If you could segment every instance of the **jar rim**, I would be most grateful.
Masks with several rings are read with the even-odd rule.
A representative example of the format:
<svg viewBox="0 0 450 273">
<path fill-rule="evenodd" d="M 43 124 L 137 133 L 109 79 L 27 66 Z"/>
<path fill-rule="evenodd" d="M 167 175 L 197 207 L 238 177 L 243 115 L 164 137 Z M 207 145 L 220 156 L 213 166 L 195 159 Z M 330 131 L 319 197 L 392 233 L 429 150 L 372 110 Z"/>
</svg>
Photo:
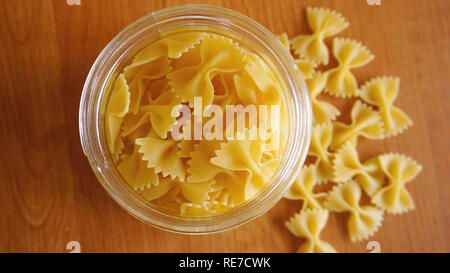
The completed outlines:
<svg viewBox="0 0 450 273">
<path fill-rule="evenodd" d="M 308 88 L 299 71 L 292 57 L 271 32 L 252 19 L 235 11 L 217 6 L 192 4 L 163 9 L 150 13 L 131 24 L 114 37 L 102 51 L 94 63 L 87 77 L 80 102 L 79 119 L 80 138 L 83 150 L 90 163 L 91 167 L 102 185 L 115 201 L 129 213 L 139 219 L 158 228 L 174 232 L 188 234 L 198 234 L 215 233 L 238 227 L 260 216 L 275 205 L 289 188 L 297 176 L 305 160 L 310 142 L 312 127 L 312 112 Z M 259 47 L 264 47 L 265 53 L 270 53 L 280 72 L 286 79 L 289 87 L 286 93 L 290 96 L 284 98 L 288 106 L 288 113 L 290 122 L 288 139 L 282 162 L 270 182 L 251 199 L 236 207 L 220 214 L 204 217 L 190 217 L 170 215 L 162 212 L 137 199 L 135 194 L 131 194 L 121 182 L 114 171 L 109 158 L 109 150 L 103 144 L 101 123 L 102 103 L 107 85 L 120 62 L 138 43 L 140 35 L 164 32 L 168 25 L 179 27 L 193 24 L 190 20 L 199 19 L 217 27 L 224 25 L 228 30 L 233 29 L 237 34 L 246 35 L 253 38 L 252 42 L 257 43 Z"/>
</svg>

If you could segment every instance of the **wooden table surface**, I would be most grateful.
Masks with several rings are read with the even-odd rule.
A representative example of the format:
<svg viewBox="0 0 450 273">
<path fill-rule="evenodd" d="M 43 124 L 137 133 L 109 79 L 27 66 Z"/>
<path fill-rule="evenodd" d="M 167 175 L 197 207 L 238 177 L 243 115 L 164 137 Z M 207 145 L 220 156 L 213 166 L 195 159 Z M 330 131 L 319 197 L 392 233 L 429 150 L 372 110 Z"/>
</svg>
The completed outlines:
<svg viewBox="0 0 450 273">
<path fill-rule="evenodd" d="M 78 241 L 83 252 L 294 252 L 303 240 L 293 237 L 284 226 L 284 221 L 300 209 L 300 202 L 283 200 L 267 213 L 247 225 L 221 234 L 200 236 L 179 235 L 159 230 L 140 222 L 125 212 L 110 198 L 97 181 L 81 149 L 78 131 L 78 110 L 82 88 L 89 69 L 102 49 L 121 29 L 149 12 L 169 6 L 190 3 L 206 3 L 224 6 L 241 12 L 258 21 L 275 33 L 287 32 L 290 37 L 300 33 L 309 33 L 305 18 L 305 7 L 309 5 L 329 7 L 343 14 L 350 21 L 350 27 L 339 35 L 360 40 L 376 55 L 376 59 L 364 68 L 354 70 L 360 83 L 378 75 L 401 76 L 401 90 L 396 105 L 405 110 L 416 124 L 401 135 L 382 141 L 369 141 L 360 138 L 358 146 L 362 159 L 389 151 L 404 153 L 414 158 L 424 166 L 417 180 L 406 185 L 415 200 L 416 210 L 402 215 L 385 215 L 384 224 L 376 235 L 369 239 L 380 242 L 382 252 L 450 252 L 449 173 L 449 101 L 450 0 L 381 0 L 381 6 L 370 6 L 363 0 L 316 1 L 312 0 L 253 1 L 249 0 L 207 1 L 81 0 L 81 5 L 68 5 L 65 0 L 0 0 L 0 141 L 2 148 L 0 155 L 0 252 L 68 252 L 65 245 L 70 241 Z M 369 252 L 366 248 L 367 241 L 351 244 L 345 227 L 348 216 L 332 214 L 322 236 L 341 252 Z M 344 111 L 342 120 L 347 120 L 351 101 L 340 101 L 340 106 Z"/>
</svg>

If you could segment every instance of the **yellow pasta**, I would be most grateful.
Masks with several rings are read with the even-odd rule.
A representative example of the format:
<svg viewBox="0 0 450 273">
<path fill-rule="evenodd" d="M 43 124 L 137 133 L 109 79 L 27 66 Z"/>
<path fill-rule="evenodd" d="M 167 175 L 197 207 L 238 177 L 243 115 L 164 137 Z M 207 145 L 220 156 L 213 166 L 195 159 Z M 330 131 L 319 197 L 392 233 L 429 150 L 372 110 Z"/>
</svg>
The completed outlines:
<svg viewBox="0 0 450 273">
<path fill-rule="evenodd" d="M 254 54 L 247 54 L 247 62 L 245 68 L 245 74 L 247 74 L 252 81 L 255 87 L 256 87 L 253 92 L 255 92 L 255 97 L 257 98 L 256 105 L 262 104 L 265 105 L 276 105 L 281 103 L 281 94 L 274 75 L 263 61 L 263 60 Z"/>
<path fill-rule="evenodd" d="M 210 180 L 210 181 L 196 183 L 192 183 L 185 181 L 186 182 L 181 182 L 178 184 L 184 197 L 190 202 L 201 206 L 205 205 L 205 203 L 209 198 L 209 193 L 213 191 L 214 190 L 212 186 L 215 182 L 214 180 Z"/>
<path fill-rule="evenodd" d="M 310 91 L 313 114 L 313 124 L 320 124 L 335 120 L 337 116 L 340 116 L 340 111 L 330 103 L 323 101 L 317 99 L 317 97 L 323 90 L 326 84 L 327 80 L 327 75 L 319 72 L 313 75 L 311 79 L 307 80 L 307 83 Z"/>
<path fill-rule="evenodd" d="M 406 156 L 398 154 L 386 154 L 378 157 L 382 169 L 388 178 L 388 184 L 384 186 L 373 195 L 371 201 L 380 208 L 390 213 L 395 214 L 403 213 L 414 208 L 414 203 L 409 193 L 404 185 L 414 179 L 420 172 L 422 168 L 416 161 Z"/>
<path fill-rule="evenodd" d="M 106 115 L 106 122 L 107 140 L 109 149 L 114 159 L 117 160 L 124 146 L 122 138 L 118 138 L 124 117 L 127 113 L 129 109 L 130 97 L 129 88 L 126 82 L 125 78 L 122 73 L 117 79 L 114 84 L 110 100 L 107 108 Z"/>
<path fill-rule="evenodd" d="M 288 199 L 295 200 L 303 200 L 302 209 L 312 209 L 321 208 L 321 203 L 322 199 L 326 196 L 326 193 L 314 193 L 313 190 L 317 182 L 316 175 L 315 165 L 303 167 L 303 168 L 298 176 L 284 197 Z"/>
<path fill-rule="evenodd" d="M 312 61 L 303 59 L 299 59 L 295 60 L 296 64 L 299 69 L 301 73 L 301 74 L 305 80 L 310 79 L 312 78 L 314 73 L 315 73 L 315 68 L 316 68 L 318 64 Z"/>
<path fill-rule="evenodd" d="M 222 144 L 220 150 L 216 151 L 216 156 L 210 160 L 211 163 L 222 168 L 234 171 L 243 171 L 248 172 L 249 176 L 246 183 L 245 194 L 248 199 L 265 186 L 274 173 L 277 166 L 280 160 L 276 159 L 272 160 L 265 164 L 261 164 L 260 160 L 263 153 L 263 142 L 259 140 L 232 140 Z"/>
<path fill-rule="evenodd" d="M 317 158 L 316 163 L 315 161 L 317 175 L 317 179 L 319 183 L 323 182 L 332 181 L 333 179 L 332 153 L 330 153 L 328 149 L 330 145 L 333 138 L 333 128 L 331 123 L 325 123 L 323 124 L 315 125 L 312 130 L 312 133 L 310 147 L 308 154 Z"/>
<path fill-rule="evenodd" d="M 180 104 L 181 100 L 175 96 L 172 92 L 166 92 L 159 96 L 156 100 L 151 103 L 147 105 L 140 105 L 139 112 L 149 113 L 151 123 L 152 127 L 157 134 L 162 138 L 166 138 L 168 133 L 171 129 L 176 120 L 171 114 L 174 109 L 179 109 Z"/>
<path fill-rule="evenodd" d="M 182 161 L 178 156 L 177 153 L 179 149 L 177 145 L 177 142 L 171 139 L 165 140 L 149 136 L 151 137 L 141 138 L 136 140 L 136 144 L 139 145 L 139 153 L 143 153 L 142 159 L 146 161 L 149 168 L 154 168 L 156 173 L 162 173 L 163 177 L 167 177 L 168 175 L 173 179 L 177 178 L 181 181 L 185 181 L 185 168 Z"/>
<path fill-rule="evenodd" d="M 303 58 L 327 65 L 329 61 L 329 56 L 328 49 L 324 42 L 325 38 L 333 36 L 339 33 L 349 26 L 348 22 L 339 14 L 328 9 L 313 7 L 315 8 L 308 7 L 306 10 L 308 24 L 313 33 L 309 35 L 300 35 L 295 37 L 291 40 L 291 44 L 296 54 Z"/>
<path fill-rule="evenodd" d="M 295 60 L 296 64 L 302 75 L 304 79 L 310 79 L 313 75 L 315 71 L 315 69 L 318 65 L 318 63 L 307 59 L 301 58 Z M 290 42 L 286 33 L 282 33 L 281 35 L 277 36 L 278 39 L 281 43 L 286 51 L 290 53 Z"/>
<path fill-rule="evenodd" d="M 139 66 L 134 66 L 130 65 L 125 68 L 125 72 L 124 74 L 130 88 L 130 110 L 133 114 L 137 114 L 141 103 L 142 97 L 146 89 L 150 87 L 151 80 L 159 79 L 164 76 L 171 71 L 170 61 L 167 57 L 163 57 L 153 61 L 145 63 Z M 150 89 L 148 96 L 151 98 L 155 97 L 156 94 L 152 94 L 152 91 L 158 92 L 160 90 L 154 90 Z"/>
<path fill-rule="evenodd" d="M 296 214 L 292 217 L 285 223 L 286 227 L 296 236 L 307 239 L 304 243 L 300 246 L 297 252 L 302 253 L 333 253 L 337 251 L 328 243 L 320 239 L 319 237 L 322 230 L 325 226 L 327 222 L 329 213 L 328 214 L 328 210 L 322 209 L 316 209 L 312 210 L 306 210 Z"/>
<path fill-rule="evenodd" d="M 138 195 L 143 196 L 141 197 L 148 201 L 152 201 L 154 200 L 162 197 L 170 191 L 174 186 L 170 179 L 166 178 L 165 179 L 161 179 L 158 184 L 150 187 L 145 187 L 140 190 L 136 191 Z"/>
<path fill-rule="evenodd" d="M 230 173 L 229 169 L 214 165 L 210 160 L 216 156 L 216 151 L 221 150 L 221 145 L 224 141 L 209 140 L 203 140 L 194 145 L 194 151 L 190 155 L 190 160 L 188 161 L 189 167 L 187 171 L 189 175 L 187 179 L 190 182 L 198 182 L 207 181 L 212 179 L 221 173 Z"/>
<path fill-rule="evenodd" d="M 279 83 L 267 64 L 258 55 L 247 52 L 231 39 L 214 34 L 184 33 L 169 36 L 147 46 L 139 52 L 124 69 L 113 85 L 106 112 L 106 135 L 109 148 L 122 178 L 137 194 L 157 208 L 185 217 L 203 217 L 223 212 L 244 203 L 267 185 L 275 172 L 285 148 L 287 113 Z M 281 111 L 279 125 L 280 134 L 276 135 L 276 129 L 263 124 L 263 128 L 257 128 L 261 135 L 256 139 L 240 140 L 240 134 L 249 134 L 251 125 L 247 123 L 233 135 L 236 139 L 230 140 L 224 131 L 223 138 L 210 140 L 204 137 L 207 131 L 203 126 L 216 118 L 219 113 L 213 112 L 208 116 L 207 111 L 213 109 L 212 104 L 225 112 L 227 105 L 269 105 L 267 116 L 260 116 L 261 121 L 268 121 L 272 110 L 269 106 L 278 106 Z M 200 117 L 202 138 L 197 140 L 197 126 L 192 117 L 192 112 Z M 227 128 L 237 120 L 226 121 L 220 120 L 219 124 Z M 197 112 L 196 100 L 201 98 L 201 112 Z M 177 128 L 182 137 L 172 136 Z M 186 114 L 186 106 L 191 112 Z"/>
<path fill-rule="evenodd" d="M 400 82 L 400 78 L 388 77 L 379 77 L 366 82 L 361 88 L 360 97 L 365 101 L 370 104 L 377 106 L 379 109 L 384 128 L 384 132 L 386 136 L 396 135 L 402 132 L 407 128 L 413 124 L 411 120 L 402 110 L 392 105 L 398 95 Z"/>
<path fill-rule="evenodd" d="M 136 146 L 132 154 L 126 157 L 118 166 L 118 170 L 124 178 L 127 183 L 135 190 L 142 190 L 144 187 L 149 188 L 153 185 L 154 186 L 158 186 L 159 182 L 158 176 L 153 168 L 148 168 L 146 162 L 142 160 L 141 155 L 138 151 L 138 147 Z"/>
<path fill-rule="evenodd" d="M 178 144 L 179 152 L 178 150 L 177 156 L 181 158 L 189 158 L 191 157 L 191 153 L 194 152 L 194 145 L 197 143 L 193 140 L 186 140 L 182 139 Z"/>
<path fill-rule="evenodd" d="M 327 200 L 324 202 L 326 207 L 333 211 L 340 212 L 349 212 L 350 216 L 348 222 L 348 231 L 352 242 L 364 240 L 373 235 L 378 229 L 381 224 L 383 217 L 383 211 L 371 205 L 360 206 L 361 193 L 361 189 L 357 183 L 352 181 L 336 185 L 328 195 Z"/>
<path fill-rule="evenodd" d="M 353 40 L 340 38 L 335 38 L 333 41 L 333 53 L 339 64 L 336 68 L 331 69 L 326 72 L 328 75 L 328 79 L 325 91 L 332 95 L 339 97 L 346 97 L 358 95 L 358 84 L 355 76 L 351 73 L 350 69 L 361 67 L 373 60 L 374 57 L 367 48 L 360 43 Z"/>
<path fill-rule="evenodd" d="M 354 145 L 356 145 L 357 138 L 361 135 L 369 139 L 378 139 L 383 138 L 383 127 L 381 122 L 381 118 L 378 112 L 374 110 L 360 101 L 356 101 L 351 111 L 351 124 L 348 125 L 340 122 L 333 122 L 333 138 L 331 142 L 330 148 L 333 150 L 337 150 L 341 145 L 348 141 L 350 141 Z"/>
<path fill-rule="evenodd" d="M 246 60 L 246 56 L 243 50 L 238 47 L 232 40 L 221 36 L 211 36 L 199 43 L 199 51 L 193 53 L 198 61 L 195 63 L 183 66 L 178 63 L 173 71 L 166 75 L 169 80 L 169 84 L 172 88 L 171 91 L 175 93 L 183 102 L 188 102 L 190 107 L 194 107 L 194 97 L 202 97 L 203 106 L 207 106 L 212 103 L 214 95 L 214 90 L 212 80 L 215 76 L 221 73 L 226 73 L 243 71 L 247 64 Z M 191 53 L 187 52 L 186 58 L 192 59 Z M 183 62 L 184 55 L 180 57 L 180 62 Z"/>
<path fill-rule="evenodd" d="M 183 33 L 164 38 L 153 43 L 142 50 L 134 57 L 131 65 L 124 69 L 126 72 L 131 69 L 156 60 L 164 57 L 168 57 L 174 59 L 180 58 L 184 52 L 185 53 L 196 45 L 200 43 L 200 41 L 209 36 L 205 33 L 197 32 L 192 32 L 190 33 Z"/>
<path fill-rule="evenodd" d="M 375 193 L 384 183 L 385 176 L 377 160 L 373 159 L 369 159 L 363 163 L 360 162 L 355 145 L 350 141 L 341 146 L 341 147 L 335 154 L 333 162 L 334 174 L 334 180 L 337 182 L 344 182 L 353 179 L 360 185 L 369 196 L 373 196 Z"/>
<path fill-rule="evenodd" d="M 210 202 L 218 202 L 223 205 L 230 207 L 236 206 L 242 203 L 249 198 L 246 195 L 246 183 L 242 183 L 242 179 L 245 178 L 245 181 L 248 182 L 250 175 L 246 172 L 241 172 L 232 172 L 224 173 L 217 175 L 214 180 L 217 182 L 213 186 L 217 192 L 217 196 L 211 196 Z"/>
<path fill-rule="evenodd" d="M 227 73 L 225 74 L 221 74 L 217 76 L 219 84 L 214 85 L 214 81 L 213 80 L 214 90 L 215 93 L 213 99 L 213 104 L 218 105 L 224 109 L 227 105 L 238 105 L 244 103 L 240 99 L 235 82 L 235 77 L 239 76 L 231 73 Z"/>
<path fill-rule="evenodd" d="M 290 44 L 289 39 L 287 33 L 283 33 L 277 36 L 277 37 L 280 42 L 285 50 L 290 53 Z"/>
<path fill-rule="evenodd" d="M 284 197 L 293 200 L 302 200 L 302 210 L 286 223 L 287 228 L 295 235 L 306 239 L 305 243 L 300 247 L 299 252 L 334 252 L 333 248 L 318 238 L 320 232 L 326 223 L 329 211 L 341 213 L 346 212 L 350 214 L 347 225 L 349 236 L 352 242 L 364 240 L 373 235 L 381 226 L 384 211 L 393 214 L 403 213 L 414 208 L 414 202 L 404 185 L 416 177 L 422 168 L 416 161 L 404 155 L 388 153 L 373 157 L 361 162 L 356 148 L 358 136 L 374 140 L 397 135 L 413 124 L 410 118 L 400 109 L 394 106 L 399 90 L 400 79 L 392 77 L 377 77 L 365 83 L 359 88 L 357 80 L 350 70 L 366 65 L 374 59 L 374 55 L 359 42 L 344 38 L 333 38 L 333 54 L 339 65 L 323 73 L 316 70 L 318 64 L 328 64 L 329 58 L 328 49 L 323 41 L 327 37 L 338 34 L 349 25 L 338 13 L 322 8 L 307 8 L 307 21 L 313 33 L 309 35 L 299 35 L 288 41 L 285 32 L 278 38 L 287 51 L 291 49 L 301 58 L 296 60 L 298 66 L 309 87 L 313 113 L 313 127 L 310 146 L 308 154 L 316 159 L 315 163 L 303 168 L 295 181 Z M 341 112 L 330 103 L 318 100 L 317 96 L 323 91 L 337 97 L 358 97 L 363 101 L 357 100 L 352 106 L 350 124 L 335 121 Z M 315 192 L 315 185 L 330 181 L 336 184 L 329 192 Z M 370 199 L 370 204 L 361 205 L 362 189 Z M 374 109 L 364 103 L 374 105 Z"/>
</svg>

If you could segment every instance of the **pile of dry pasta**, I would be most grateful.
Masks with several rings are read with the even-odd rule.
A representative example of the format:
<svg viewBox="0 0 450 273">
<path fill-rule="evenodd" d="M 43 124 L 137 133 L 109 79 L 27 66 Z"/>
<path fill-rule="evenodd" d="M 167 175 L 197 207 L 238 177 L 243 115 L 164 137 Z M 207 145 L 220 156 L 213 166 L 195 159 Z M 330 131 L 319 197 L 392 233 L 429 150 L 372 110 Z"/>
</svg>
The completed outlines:
<svg viewBox="0 0 450 273">
<path fill-rule="evenodd" d="M 250 137 L 240 140 L 238 135 L 250 134 L 258 128 L 258 132 L 262 131 L 259 122 L 256 127 L 249 121 L 237 118 L 235 122 L 226 123 L 223 112 L 230 105 L 280 106 L 280 130 L 287 130 L 286 110 L 280 86 L 270 70 L 257 55 L 246 51 L 230 38 L 216 34 L 190 31 L 165 36 L 142 49 L 120 73 L 113 85 L 106 112 L 106 134 L 109 150 L 119 173 L 136 194 L 153 206 L 176 215 L 191 217 L 209 216 L 229 210 L 248 200 L 268 184 L 280 162 L 285 146 L 286 133 L 274 134 L 266 133 L 264 138 L 250 139 Z M 175 139 L 173 127 L 177 124 L 181 125 L 181 138 Z M 196 138 L 195 121 L 200 118 L 200 137 Z M 209 140 L 205 129 L 208 124 L 213 124 L 211 132 L 213 138 Z M 182 106 L 190 114 L 181 113 Z M 186 118 L 187 124 L 182 123 L 181 118 Z M 196 109 L 200 109 L 200 114 L 196 115 Z"/>
<path fill-rule="evenodd" d="M 279 39 L 288 51 L 292 51 L 301 72 L 306 80 L 310 90 L 313 112 L 313 128 L 311 144 L 308 155 L 315 159 L 315 163 L 304 167 L 285 197 L 292 200 L 302 200 L 302 209 L 285 223 L 287 227 L 294 235 L 306 239 L 297 252 L 337 252 L 332 246 L 318 237 L 327 222 L 329 211 L 350 214 L 347 226 L 349 236 L 352 242 L 363 240 L 373 235 L 380 228 L 384 213 L 399 214 L 414 209 L 414 202 L 404 185 L 416 177 L 421 170 L 421 166 L 416 161 L 405 155 L 393 153 L 382 154 L 361 162 L 356 148 L 358 136 L 374 140 L 395 136 L 412 125 L 411 119 L 401 110 L 393 105 L 399 91 L 400 78 L 383 76 L 374 78 L 360 85 L 351 70 L 367 64 L 374 59 L 374 55 L 359 42 L 345 38 L 333 38 L 333 54 L 339 66 L 323 72 L 314 70 L 319 64 L 329 64 L 329 51 L 323 39 L 336 35 L 348 27 L 349 23 L 339 14 L 328 9 L 307 7 L 306 11 L 308 24 L 313 34 L 299 35 L 289 40 L 286 34 L 279 35 Z M 355 102 L 351 110 L 351 124 L 346 124 L 335 121 L 340 112 L 335 106 L 316 97 L 323 92 L 336 97 L 356 97 L 360 99 Z M 332 189 L 326 192 L 315 192 L 316 186 L 325 183 L 333 184 Z M 370 198 L 370 204 L 362 205 L 360 201 L 363 193 Z"/>
</svg>

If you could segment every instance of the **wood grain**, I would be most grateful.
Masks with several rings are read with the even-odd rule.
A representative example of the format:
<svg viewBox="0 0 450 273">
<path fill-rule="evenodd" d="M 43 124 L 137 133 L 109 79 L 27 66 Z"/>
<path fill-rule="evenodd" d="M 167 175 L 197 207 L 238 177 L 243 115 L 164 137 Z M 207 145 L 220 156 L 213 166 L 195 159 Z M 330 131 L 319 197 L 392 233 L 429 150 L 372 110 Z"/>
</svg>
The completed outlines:
<svg viewBox="0 0 450 273">
<path fill-rule="evenodd" d="M 358 146 L 362 159 L 389 151 L 404 153 L 418 160 L 424 167 L 418 178 L 407 186 L 414 198 L 417 209 L 404 215 L 386 215 L 382 228 L 371 240 L 380 241 L 382 252 L 450 252 L 449 228 L 450 224 L 449 203 L 449 104 L 450 0 L 423 1 L 413 0 L 382 1 L 381 6 L 370 6 L 361 0 L 320 1 L 316 0 L 248 1 L 241 0 L 207 1 L 81 0 L 81 6 L 70 6 L 63 0 L 0 0 L 0 141 L 2 148 L 0 155 L 0 172 L 3 178 L 0 184 L 0 252 L 68 252 L 65 248 L 68 241 L 79 241 L 84 252 L 294 252 L 301 242 L 287 231 L 282 223 L 300 208 L 300 202 L 283 200 L 263 216 L 240 228 L 220 234 L 204 236 L 187 236 L 161 231 L 140 222 L 125 212 L 110 198 L 97 181 L 81 149 L 78 132 L 78 110 L 82 87 L 90 67 L 101 50 L 122 28 L 149 12 L 165 7 L 188 3 L 206 3 L 232 8 L 253 18 L 275 33 L 287 32 L 290 37 L 300 33 L 308 33 L 304 11 L 307 5 L 328 7 L 342 13 L 352 25 L 339 36 L 361 40 L 377 57 L 371 64 L 355 71 L 360 83 L 378 75 L 392 75 L 401 77 L 401 92 L 396 104 L 410 115 L 416 124 L 401 135 L 382 141 L 371 141 L 360 139 Z M 346 216 L 332 214 L 322 236 L 341 252 L 366 252 L 367 241 L 351 244 L 346 232 Z M 342 120 L 347 120 L 351 101 L 341 101 L 338 106 L 344 110 Z"/>
</svg>

